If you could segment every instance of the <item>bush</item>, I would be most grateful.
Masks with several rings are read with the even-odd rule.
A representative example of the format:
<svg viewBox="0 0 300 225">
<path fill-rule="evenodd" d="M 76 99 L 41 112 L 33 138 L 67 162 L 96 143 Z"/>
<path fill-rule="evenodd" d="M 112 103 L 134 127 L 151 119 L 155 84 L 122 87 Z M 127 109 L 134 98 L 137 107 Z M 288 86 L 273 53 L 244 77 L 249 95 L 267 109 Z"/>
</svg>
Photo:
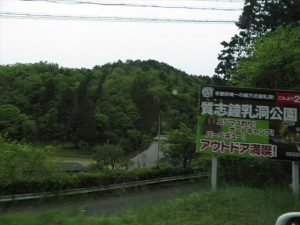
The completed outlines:
<svg viewBox="0 0 300 225">
<path fill-rule="evenodd" d="M 98 145 L 94 146 L 93 151 L 95 152 L 94 154 L 94 158 L 96 161 L 96 166 L 100 169 L 110 169 L 114 170 L 115 169 L 119 169 L 124 159 L 124 152 L 122 148 L 118 145 L 106 144 L 102 145 Z"/>
<path fill-rule="evenodd" d="M 259 187 L 279 185 L 288 185 L 291 181 L 291 163 L 288 161 L 280 161 L 268 159 L 260 158 L 250 158 L 234 157 L 224 156 L 219 158 L 219 171 L 220 177 L 224 182 L 235 183 L 241 183 L 245 185 L 255 187 Z"/>
<path fill-rule="evenodd" d="M 100 171 L 92 171 L 76 173 L 63 173 L 59 174 L 55 177 L 49 177 L 49 179 L 39 180 L 20 180 L 12 183 L 6 184 L 0 183 L 0 192 L 2 195 L 7 194 L 27 193 L 38 192 L 53 191 L 77 188 L 91 187 L 130 182 L 144 180 L 153 179 L 172 176 L 195 173 L 197 172 L 190 168 L 176 168 L 166 167 L 159 169 L 139 169 L 131 171 L 115 171 L 109 170 L 98 172 Z"/>
<path fill-rule="evenodd" d="M 60 172 L 57 166 L 50 156 L 53 150 L 51 146 L 42 148 L 33 147 L 26 144 L 13 141 L 8 141 L 1 137 L 0 138 L 0 184 L 5 186 L 6 184 L 21 182 L 25 180 L 31 181 L 41 181 L 48 178 L 57 175 L 55 174 Z"/>
</svg>

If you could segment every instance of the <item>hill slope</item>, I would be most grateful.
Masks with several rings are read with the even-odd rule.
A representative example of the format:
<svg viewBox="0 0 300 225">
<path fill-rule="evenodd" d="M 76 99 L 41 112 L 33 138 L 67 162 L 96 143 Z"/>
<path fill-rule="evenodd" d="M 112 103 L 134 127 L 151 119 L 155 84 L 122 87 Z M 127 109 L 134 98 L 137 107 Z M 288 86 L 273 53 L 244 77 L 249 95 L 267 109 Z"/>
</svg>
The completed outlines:
<svg viewBox="0 0 300 225">
<path fill-rule="evenodd" d="M 55 141 L 72 142 L 84 146 L 107 142 L 121 145 L 127 151 L 134 151 L 141 148 L 149 142 L 150 138 L 156 134 L 158 127 L 158 114 L 161 113 L 163 131 L 176 127 L 182 122 L 194 126 L 197 104 L 198 87 L 200 83 L 212 83 L 211 79 L 207 77 L 201 77 L 191 76 L 166 64 L 151 60 L 145 61 L 129 61 L 123 62 L 119 61 L 115 63 L 101 66 L 96 66 L 92 69 L 80 69 L 62 68 L 57 65 L 44 62 L 32 64 L 20 64 L 0 66 L 0 132 L 5 134 L 14 139 L 26 139 L 30 141 Z"/>
</svg>

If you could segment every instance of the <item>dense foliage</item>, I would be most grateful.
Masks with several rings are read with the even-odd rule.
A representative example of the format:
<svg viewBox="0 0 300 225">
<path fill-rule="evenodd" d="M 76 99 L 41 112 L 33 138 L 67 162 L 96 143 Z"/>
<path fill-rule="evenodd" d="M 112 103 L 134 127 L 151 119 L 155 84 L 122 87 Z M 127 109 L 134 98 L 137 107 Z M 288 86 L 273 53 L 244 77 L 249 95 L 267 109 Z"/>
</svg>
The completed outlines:
<svg viewBox="0 0 300 225">
<path fill-rule="evenodd" d="M 216 74 L 225 78 L 226 79 L 230 79 L 232 75 L 236 71 L 238 62 L 242 59 L 252 55 L 246 50 L 250 47 L 252 47 L 255 39 L 264 35 L 271 31 L 273 31 L 280 26 L 292 26 L 296 27 L 299 26 L 300 16 L 300 1 L 296 0 L 245 0 L 243 11 L 239 18 L 239 20 L 236 24 L 239 29 L 239 33 L 232 37 L 230 41 L 223 41 L 222 44 L 223 48 L 218 57 L 220 61 L 215 70 Z"/>
<path fill-rule="evenodd" d="M 78 69 L 62 68 L 57 65 L 44 62 L 32 64 L 20 64 L 0 66 L 0 132 L 13 139 L 25 139 L 32 142 L 41 141 L 47 142 L 51 141 L 72 142 L 82 149 L 89 149 L 96 144 L 119 144 L 126 153 L 143 149 L 156 134 L 158 127 L 158 113 L 162 112 L 162 131 L 177 127 L 182 122 L 193 127 L 196 114 L 198 87 L 199 83 L 209 83 L 213 80 L 208 77 L 202 77 L 190 76 L 166 64 L 150 60 L 142 61 L 134 61 L 118 62 L 101 66 L 96 66 L 92 69 Z"/>
<path fill-rule="evenodd" d="M 174 129 L 167 132 L 167 138 L 166 142 L 168 148 L 164 149 L 164 153 L 166 160 L 175 166 L 177 165 L 181 165 L 184 167 L 190 166 L 192 162 L 192 161 L 195 157 L 195 132 L 184 124 L 182 123 L 181 122 L 178 129 Z"/>
<path fill-rule="evenodd" d="M 300 27 L 280 27 L 274 31 L 269 33 L 261 38 L 257 38 L 254 42 L 253 47 L 247 49 L 249 56 L 248 58 L 241 59 L 237 65 L 236 70 L 232 75 L 231 80 L 235 85 L 247 87 L 275 88 L 288 89 L 300 89 Z"/>
<path fill-rule="evenodd" d="M 78 188 L 95 187 L 99 187 L 107 185 L 117 184 L 161 178 L 166 177 L 182 175 L 193 174 L 199 172 L 190 168 L 176 167 L 164 167 L 159 169 L 155 168 L 151 169 L 140 169 L 129 171 L 104 170 L 100 171 L 88 171 L 77 173 L 68 173 L 64 172 L 58 173 L 48 177 L 44 176 L 44 179 L 21 179 L 17 181 L 11 183 L 7 183 L 0 181 L 0 195 L 15 194 L 42 192 L 58 191 L 62 190 Z"/>
<path fill-rule="evenodd" d="M 55 179 L 64 173 L 58 168 L 57 164 L 52 156 L 53 148 L 49 146 L 45 147 L 34 147 L 27 144 L 14 141 L 8 141 L 0 136 L 0 187 L 6 187 L 11 185 L 15 185 L 23 181 L 36 183 L 37 182 L 42 183 L 46 180 L 51 180 Z"/>
<path fill-rule="evenodd" d="M 114 170 L 115 169 L 119 169 L 122 165 L 126 164 L 126 160 L 124 160 L 124 152 L 122 148 L 118 145 L 106 144 L 102 145 L 97 145 L 93 147 L 94 157 L 95 162 L 96 160 L 96 168 L 103 169 L 110 169 Z"/>
</svg>

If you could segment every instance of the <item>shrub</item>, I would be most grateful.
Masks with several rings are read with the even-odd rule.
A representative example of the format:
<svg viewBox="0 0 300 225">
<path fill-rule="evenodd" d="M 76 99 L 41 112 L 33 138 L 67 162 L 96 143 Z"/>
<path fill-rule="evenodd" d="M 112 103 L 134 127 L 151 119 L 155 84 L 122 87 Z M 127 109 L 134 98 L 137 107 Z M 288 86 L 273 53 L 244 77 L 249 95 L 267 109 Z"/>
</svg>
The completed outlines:
<svg viewBox="0 0 300 225">
<path fill-rule="evenodd" d="M 288 185 L 291 181 L 291 165 L 289 161 L 280 161 L 268 159 L 260 158 L 252 158 L 232 157 L 224 156 L 219 158 L 219 165 L 220 176 L 223 181 L 231 183 L 241 183 L 245 185 L 256 187 L 262 187 L 272 185 Z"/>
<path fill-rule="evenodd" d="M 49 179 L 49 177 L 56 176 L 60 171 L 55 163 L 50 156 L 53 149 L 52 147 L 46 147 L 42 148 L 29 146 L 28 144 L 18 142 L 5 140 L 3 137 L 0 137 L 0 184 L 5 186 L 6 185 L 12 183 L 20 182 L 26 180 L 31 181 L 41 181 L 45 179 Z"/>
<path fill-rule="evenodd" d="M 41 180 L 21 180 L 13 182 L 6 184 L 0 183 L 0 192 L 2 195 L 9 194 L 39 192 L 61 190 L 75 188 L 102 186 L 113 184 L 123 183 L 136 181 L 145 180 L 178 175 L 189 174 L 197 172 L 190 168 L 181 168 L 164 167 L 166 168 L 154 169 L 139 169 L 131 171 L 115 171 L 111 170 L 101 171 L 91 171 L 76 173 L 60 173 L 55 176 L 51 176 L 47 179 Z"/>
</svg>

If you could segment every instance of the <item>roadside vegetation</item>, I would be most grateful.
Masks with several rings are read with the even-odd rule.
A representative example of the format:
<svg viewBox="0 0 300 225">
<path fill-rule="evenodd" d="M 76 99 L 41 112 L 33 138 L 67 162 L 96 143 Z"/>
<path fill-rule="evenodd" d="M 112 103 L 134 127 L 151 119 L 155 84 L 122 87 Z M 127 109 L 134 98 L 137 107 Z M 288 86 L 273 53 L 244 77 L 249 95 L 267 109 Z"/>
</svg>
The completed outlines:
<svg viewBox="0 0 300 225">
<path fill-rule="evenodd" d="M 103 215 L 95 216 L 91 216 L 82 211 L 64 212 L 53 211 L 40 213 L 15 213 L 0 216 L 0 224 L 11 225 L 19 224 L 34 225 L 94 225 L 141 225 L 139 224 L 148 225 L 218 225 L 222 224 L 231 225 L 259 225 L 274 225 L 278 216 L 284 213 L 292 211 L 298 211 L 300 208 L 300 201 L 295 201 L 289 190 L 277 188 L 267 188 L 261 189 L 231 186 L 227 186 L 222 188 L 216 192 L 212 192 L 208 189 L 197 192 L 181 197 L 163 202 L 140 207 L 136 210 L 126 211 L 110 216 Z"/>
<path fill-rule="evenodd" d="M 210 169 L 210 157 L 203 155 L 196 155 L 194 160 L 190 162 L 189 166 L 185 166 L 179 162 L 177 165 L 170 163 L 169 159 L 162 160 L 159 168 L 127 170 L 121 162 L 119 157 L 114 158 L 111 154 L 106 155 L 102 151 L 106 148 L 113 148 L 116 146 L 106 145 L 96 150 L 95 157 L 95 163 L 90 166 L 86 171 L 74 173 L 65 171 L 58 166 L 57 157 L 53 157 L 54 148 L 50 147 L 34 147 L 25 143 L 10 141 L 0 137 L 0 195 L 52 191 L 85 187 L 92 187 L 143 180 L 179 175 L 201 173 L 208 173 Z M 276 185 L 287 185 L 291 183 L 290 166 L 290 162 L 280 162 L 266 159 L 244 158 L 220 157 L 219 175 L 222 182 L 225 183 L 237 184 L 242 183 L 249 186 L 256 187 L 264 187 Z M 115 148 L 116 155 L 122 153 L 119 148 Z"/>
<path fill-rule="evenodd" d="M 168 166 L 167 164 L 160 168 L 144 169 L 140 169 L 128 171 L 126 168 L 120 168 L 122 162 L 119 158 L 120 148 L 116 148 L 117 158 L 110 154 L 105 155 L 102 148 L 98 149 L 101 152 L 96 151 L 94 155 L 95 163 L 91 165 L 86 171 L 74 173 L 66 171 L 60 168 L 57 160 L 57 156 L 53 156 L 55 151 L 53 147 L 35 147 L 22 142 L 10 141 L 0 137 L 0 195 L 11 194 L 16 194 L 37 192 L 54 191 L 75 188 L 100 186 L 121 183 L 158 178 L 163 177 L 197 173 L 201 170 L 190 168 Z M 104 148 L 114 148 L 114 146 L 109 145 L 105 145 Z"/>
</svg>

